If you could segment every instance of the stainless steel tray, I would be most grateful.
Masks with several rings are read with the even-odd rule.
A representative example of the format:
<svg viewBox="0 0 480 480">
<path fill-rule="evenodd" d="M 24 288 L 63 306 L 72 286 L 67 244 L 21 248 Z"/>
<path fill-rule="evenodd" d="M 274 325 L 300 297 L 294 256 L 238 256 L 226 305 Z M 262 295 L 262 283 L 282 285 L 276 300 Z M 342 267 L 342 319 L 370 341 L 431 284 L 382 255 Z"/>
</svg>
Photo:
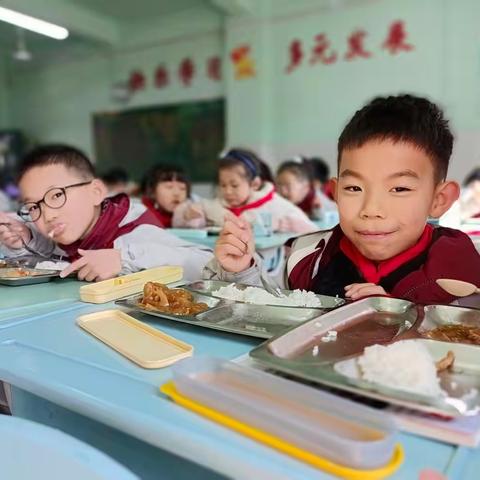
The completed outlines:
<svg viewBox="0 0 480 480">
<path fill-rule="evenodd" d="M 144 308 L 138 303 L 143 295 L 138 295 L 115 301 L 117 305 L 124 306 L 137 311 L 161 318 L 232 333 L 262 338 L 269 338 L 299 323 L 318 316 L 320 310 L 291 307 L 262 306 L 224 301 L 208 295 L 192 292 L 196 301 L 208 303 L 210 309 L 193 316 L 174 315 Z"/>
<path fill-rule="evenodd" d="M 223 298 L 214 296 L 214 292 L 220 288 L 232 284 L 232 282 L 228 282 L 216 280 L 202 280 L 187 284 L 183 287 L 194 292 L 198 292 L 207 295 L 213 296 L 217 298 Z M 322 306 L 320 307 L 314 307 L 318 310 L 330 310 L 339 306 L 345 304 L 345 300 L 341 298 L 322 295 L 315 295 L 320 299 Z M 243 290 L 251 285 L 237 283 L 235 284 L 238 289 Z M 287 307 L 279 305 L 271 305 L 273 306 L 283 308 L 303 308 L 312 309 L 309 307 Z M 287 294 L 292 292 L 289 290 L 282 290 L 282 293 Z M 244 302 L 236 302 L 240 304 Z"/>
<path fill-rule="evenodd" d="M 250 356 L 256 361 L 272 370 L 298 379 L 328 386 L 414 409 L 449 416 L 476 413 L 480 404 L 480 348 L 471 345 L 457 344 L 414 338 L 418 336 L 416 324 L 421 324 L 424 318 L 424 309 L 407 301 L 383 297 L 370 297 L 324 314 L 264 343 L 250 352 Z M 451 349 L 454 353 L 456 358 L 453 372 L 445 371 L 440 374 L 442 388 L 447 392 L 448 396 L 444 398 L 433 398 L 393 389 L 359 379 L 355 374 L 355 368 L 347 368 L 349 362 L 353 365 L 355 357 L 361 354 L 366 346 L 377 343 L 388 343 L 399 338 L 404 338 L 424 342 L 435 360 L 440 359 Z M 329 330 L 337 330 L 337 340 L 329 342 L 322 341 Z M 399 330 L 403 332 L 399 337 L 394 338 Z M 338 369 L 340 363 L 345 368 Z"/>
<path fill-rule="evenodd" d="M 475 329 L 474 334 L 469 336 L 471 340 L 463 339 L 452 340 L 451 338 L 433 338 L 437 340 L 480 345 L 480 310 L 472 308 L 467 308 L 455 306 L 443 305 L 429 305 L 424 307 L 425 313 L 425 317 L 423 321 L 418 327 L 418 334 L 423 337 L 428 337 L 431 332 L 440 327 L 457 326 L 473 327 Z"/>
<path fill-rule="evenodd" d="M 59 271 L 47 270 L 43 270 L 27 268 L 22 267 L 22 269 L 30 273 L 30 276 L 14 277 L 9 277 L 8 273 L 17 268 L 13 268 L 8 267 L 4 268 L 0 268 L 0 285 L 15 286 L 30 285 L 34 284 L 45 283 L 50 281 L 55 278 L 59 278 Z"/>
</svg>

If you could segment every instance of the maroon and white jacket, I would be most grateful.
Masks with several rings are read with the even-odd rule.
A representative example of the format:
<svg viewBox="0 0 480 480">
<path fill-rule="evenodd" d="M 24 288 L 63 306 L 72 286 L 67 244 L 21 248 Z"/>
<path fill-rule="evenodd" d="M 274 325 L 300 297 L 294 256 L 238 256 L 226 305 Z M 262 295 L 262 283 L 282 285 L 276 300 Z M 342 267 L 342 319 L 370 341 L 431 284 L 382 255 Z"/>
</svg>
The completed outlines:
<svg viewBox="0 0 480 480">
<path fill-rule="evenodd" d="M 371 282 L 381 286 L 391 296 L 405 299 L 418 303 L 451 303 L 455 298 L 436 285 L 436 280 L 440 278 L 458 279 L 480 285 L 480 256 L 469 237 L 461 231 L 443 227 L 434 227 L 427 225 L 419 241 L 409 249 L 390 259 L 376 264 L 364 257 L 345 236 L 339 225 L 331 230 L 307 234 L 288 241 L 286 245 L 286 263 L 282 278 L 277 279 L 285 288 L 310 290 L 320 294 L 343 297 L 345 293 L 345 286 L 350 284 Z M 216 261 L 211 261 L 204 270 L 204 277 L 260 285 L 258 269 L 254 266 L 243 272 L 232 274 L 221 269 Z"/>
</svg>

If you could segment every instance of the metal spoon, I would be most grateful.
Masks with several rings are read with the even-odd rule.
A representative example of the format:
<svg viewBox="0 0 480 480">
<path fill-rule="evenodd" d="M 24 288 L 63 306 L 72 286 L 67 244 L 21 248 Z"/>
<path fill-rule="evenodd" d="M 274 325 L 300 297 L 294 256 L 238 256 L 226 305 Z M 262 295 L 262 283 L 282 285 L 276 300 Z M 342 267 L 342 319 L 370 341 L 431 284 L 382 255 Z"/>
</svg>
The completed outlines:
<svg viewBox="0 0 480 480">
<path fill-rule="evenodd" d="M 437 279 L 436 282 L 439 286 L 447 292 L 456 297 L 465 297 L 471 295 L 475 293 L 480 293 L 480 289 L 473 284 L 468 282 L 452 279 Z"/>
<path fill-rule="evenodd" d="M 270 276 L 264 271 L 263 267 L 260 266 L 262 262 L 261 262 L 260 258 L 256 252 L 255 252 L 253 256 L 255 261 L 255 264 L 258 270 L 260 275 L 260 279 L 265 290 L 272 295 L 276 297 L 283 298 L 285 297 L 280 288 Z"/>
</svg>

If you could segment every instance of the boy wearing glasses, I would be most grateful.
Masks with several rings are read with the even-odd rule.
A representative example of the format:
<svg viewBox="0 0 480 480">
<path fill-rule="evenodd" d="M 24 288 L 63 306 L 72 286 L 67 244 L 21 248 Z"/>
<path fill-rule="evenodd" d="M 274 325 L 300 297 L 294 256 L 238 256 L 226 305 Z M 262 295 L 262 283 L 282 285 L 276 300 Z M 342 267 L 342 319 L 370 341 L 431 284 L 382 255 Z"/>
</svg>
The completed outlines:
<svg viewBox="0 0 480 480">
<path fill-rule="evenodd" d="M 80 280 L 97 281 L 151 267 L 169 264 L 183 266 L 186 279 L 199 279 L 203 267 L 211 257 L 211 250 L 181 240 L 163 230 L 155 216 L 139 203 L 133 203 L 124 193 L 108 199 L 105 185 L 96 177 L 92 164 L 80 150 L 64 145 L 47 145 L 34 150 L 25 157 L 19 171 L 19 186 L 21 193 L 22 203 L 17 213 L 23 222 L 4 216 L 0 217 L 0 240 L 8 257 L 25 254 L 24 249 L 36 251 L 46 255 L 64 255 L 72 262 L 61 274 L 62 278 L 76 271 Z"/>
</svg>

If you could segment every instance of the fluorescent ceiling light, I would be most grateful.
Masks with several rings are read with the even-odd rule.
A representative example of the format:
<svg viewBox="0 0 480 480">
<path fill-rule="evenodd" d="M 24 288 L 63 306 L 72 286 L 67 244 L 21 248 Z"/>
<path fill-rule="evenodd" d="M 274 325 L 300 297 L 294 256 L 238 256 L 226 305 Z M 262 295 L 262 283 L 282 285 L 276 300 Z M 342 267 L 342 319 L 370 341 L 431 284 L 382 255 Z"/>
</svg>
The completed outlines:
<svg viewBox="0 0 480 480">
<path fill-rule="evenodd" d="M 60 40 L 67 38 L 69 34 L 68 30 L 63 27 L 11 10 L 0 6 L 0 20 L 20 27 L 41 34 Z"/>
</svg>

